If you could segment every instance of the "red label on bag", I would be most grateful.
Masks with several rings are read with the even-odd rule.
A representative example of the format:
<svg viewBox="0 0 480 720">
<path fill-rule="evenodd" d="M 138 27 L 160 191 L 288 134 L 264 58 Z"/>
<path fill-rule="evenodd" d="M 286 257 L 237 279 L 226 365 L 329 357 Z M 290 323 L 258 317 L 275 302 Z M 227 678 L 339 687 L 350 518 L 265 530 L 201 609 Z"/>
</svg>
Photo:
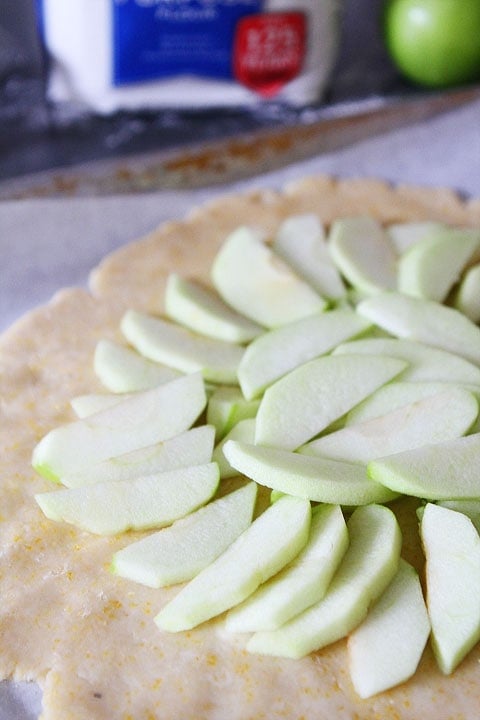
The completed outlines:
<svg viewBox="0 0 480 720">
<path fill-rule="evenodd" d="M 265 97 L 272 97 L 280 91 L 283 86 L 299 74 L 304 60 L 306 45 L 306 23 L 304 13 L 287 12 L 253 15 L 245 17 L 238 22 L 235 35 L 233 66 L 234 76 L 239 82 Z"/>
</svg>

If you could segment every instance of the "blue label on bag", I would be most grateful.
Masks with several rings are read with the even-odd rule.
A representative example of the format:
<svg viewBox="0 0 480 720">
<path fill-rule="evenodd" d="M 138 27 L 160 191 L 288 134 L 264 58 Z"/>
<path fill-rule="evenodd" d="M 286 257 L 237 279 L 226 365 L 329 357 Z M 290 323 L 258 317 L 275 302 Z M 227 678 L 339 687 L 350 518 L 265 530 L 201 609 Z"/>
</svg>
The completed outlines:
<svg viewBox="0 0 480 720">
<path fill-rule="evenodd" d="M 241 18 L 261 11 L 265 0 L 113 0 L 113 83 L 119 85 L 185 74 L 214 78 L 231 79 L 233 75 L 233 45 L 236 25 Z"/>
</svg>

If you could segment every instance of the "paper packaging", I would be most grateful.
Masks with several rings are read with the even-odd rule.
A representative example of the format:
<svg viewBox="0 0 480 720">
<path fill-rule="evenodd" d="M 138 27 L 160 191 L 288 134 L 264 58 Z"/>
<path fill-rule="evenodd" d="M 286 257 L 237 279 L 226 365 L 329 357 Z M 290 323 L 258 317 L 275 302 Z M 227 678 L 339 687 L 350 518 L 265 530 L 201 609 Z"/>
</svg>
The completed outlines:
<svg viewBox="0 0 480 720">
<path fill-rule="evenodd" d="M 118 110 L 134 110 L 164 108 L 248 107 L 270 100 L 298 107 L 317 101 L 323 92 L 335 60 L 338 45 L 340 0 L 67 0 L 37 0 L 41 29 L 50 63 L 48 97 L 55 103 L 74 103 L 100 114 L 108 114 Z"/>
</svg>

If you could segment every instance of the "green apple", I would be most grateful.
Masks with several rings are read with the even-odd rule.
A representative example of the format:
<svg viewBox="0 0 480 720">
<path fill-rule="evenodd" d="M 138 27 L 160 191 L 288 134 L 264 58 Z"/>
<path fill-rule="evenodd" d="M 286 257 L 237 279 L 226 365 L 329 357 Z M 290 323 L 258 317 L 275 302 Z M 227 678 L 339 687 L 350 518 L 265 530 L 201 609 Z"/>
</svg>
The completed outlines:
<svg viewBox="0 0 480 720">
<path fill-rule="evenodd" d="M 425 238 L 417 243 L 400 258 L 398 265 L 398 290 L 409 295 L 439 302 L 443 302 L 458 279 L 469 261 L 477 250 L 480 244 L 480 233 L 471 229 L 462 230 L 449 228 L 431 231 Z"/>
<path fill-rule="evenodd" d="M 474 323 L 480 324 L 480 264 L 477 264 L 467 270 L 462 278 L 457 291 L 454 297 L 454 306 Z"/>
<path fill-rule="evenodd" d="M 396 492 L 432 500 L 472 498 L 480 498 L 480 434 L 475 434 L 440 443 L 432 444 L 409 450 L 372 461 L 368 466 L 368 473 L 371 478 Z"/>
<path fill-rule="evenodd" d="M 249 483 L 239 489 L 204 506 L 170 526 L 130 544 L 114 554 L 111 567 L 113 573 L 151 587 L 158 588 L 190 580 L 211 563 L 251 524 L 256 496 L 256 483 Z"/>
<path fill-rule="evenodd" d="M 341 509 L 338 505 L 319 505 L 313 510 L 309 538 L 307 544 L 295 559 L 279 573 L 262 585 L 242 603 L 231 609 L 227 615 L 225 628 L 230 632 L 251 632 L 276 629 L 307 608 L 322 599 L 348 547 L 348 533 Z"/>
<path fill-rule="evenodd" d="M 214 260 L 211 270 L 212 282 L 223 299 L 234 309 L 262 326 L 273 328 L 326 309 L 327 302 L 293 272 L 287 264 L 266 245 L 255 231 L 247 227 L 241 227 L 228 236 Z"/>
<path fill-rule="evenodd" d="M 113 457 L 93 465 L 88 466 L 82 470 L 62 476 L 61 483 L 67 487 L 77 487 L 107 480 L 128 480 L 143 476 L 192 465 L 200 465 L 209 463 L 212 459 L 215 430 L 212 426 L 201 426 L 181 433 L 161 442 Z"/>
<path fill-rule="evenodd" d="M 147 359 L 132 349 L 104 339 L 98 342 L 94 355 L 94 371 L 104 386 L 109 390 L 116 393 L 134 392 L 151 388 L 179 377 L 180 373 L 173 369 Z"/>
<path fill-rule="evenodd" d="M 398 255 L 402 255 L 415 244 L 422 240 L 432 232 L 441 230 L 446 227 L 444 224 L 432 221 L 419 221 L 415 222 L 397 223 L 386 226 L 386 232 L 388 237 Z"/>
<path fill-rule="evenodd" d="M 368 613 L 367 617 L 350 635 L 348 641 L 348 659 L 350 676 L 356 693 L 362 698 L 367 698 L 387 690 L 404 682 L 414 675 L 422 655 L 430 633 L 430 623 L 417 571 L 401 558 L 396 575 Z"/>
<path fill-rule="evenodd" d="M 427 503 L 423 513 L 420 528 L 422 542 L 426 558 L 427 605 L 432 629 L 432 645 L 439 667 L 443 673 L 450 674 L 464 658 L 469 651 L 480 639 L 480 537 L 469 518 L 459 512 Z"/>
<path fill-rule="evenodd" d="M 239 388 L 223 386 L 214 390 L 208 401 L 207 408 L 207 422 L 215 427 L 217 441 L 223 438 L 239 421 L 250 418 L 254 418 L 258 410 L 260 400 L 249 400 L 245 398 Z"/>
<path fill-rule="evenodd" d="M 121 329 L 128 341 L 143 355 L 151 360 L 162 362 L 186 373 L 201 372 L 207 382 L 237 384 L 237 367 L 245 350 L 239 345 L 205 337 L 157 317 L 129 309 L 121 320 Z"/>
<path fill-rule="evenodd" d="M 168 317 L 195 332 L 216 339 L 236 343 L 246 343 L 263 332 L 263 328 L 242 315 L 237 313 L 224 303 L 222 299 L 211 290 L 193 281 L 182 278 L 176 274 L 170 274 L 167 280 L 165 295 L 165 311 Z"/>
<path fill-rule="evenodd" d="M 219 466 L 221 480 L 239 475 L 239 471 L 232 467 L 226 458 L 223 451 L 224 445 L 230 440 L 236 440 L 247 443 L 254 443 L 255 431 L 255 418 L 250 418 L 238 422 L 230 431 L 216 446 L 213 452 L 212 460 L 216 462 Z"/>
<path fill-rule="evenodd" d="M 268 386 L 298 366 L 330 351 L 340 343 L 364 332 L 370 327 L 370 323 L 350 309 L 336 309 L 306 317 L 265 333 L 253 341 L 246 349 L 238 368 L 238 379 L 244 396 L 248 399 L 260 396 Z"/>
<path fill-rule="evenodd" d="M 317 358 L 306 363 L 287 374 L 268 388 L 263 396 L 256 418 L 256 443 L 289 450 L 294 450 L 315 436 L 378 388 L 400 374 L 408 365 L 402 360 L 381 356 L 349 355 L 337 355 Z"/>
<path fill-rule="evenodd" d="M 385 292 L 361 301 L 356 307 L 357 312 L 393 335 L 399 337 L 418 341 L 457 354 L 478 365 L 480 364 L 480 328 L 454 308 L 447 307 L 436 302 L 407 296 L 397 292 Z"/>
<path fill-rule="evenodd" d="M 395 289 L 397 284 L 396 267 L 396 253 L 381 225 L 370 217 L 355 217 L 336 220 L 332 225 L 329 235 L 329 246 L 332 257 L 343 275 L 356 289 L 369 295 L 384 290 Z"/>
<path fill-rule="evenodd" d="M 387 502 L 398 496 L 380 484 L 371 480 L 367 476 L 365 467 L 356 463 L 344 462 L 327 458 L 309 456 L 284 450 L 254 445 L 230 439 L 223 447 L 224 454 L 231 466 L 241 473 L 266 487 L 288 494 L 320 502 L 350 506 Z"/>
<path fill-rule="evenodd" d="M 393 60 L 404 75 L 415 83 L 433 87 L 444 87 L 467 82 L 480 78 L 480 49 L 478 41 L 480 34 L 480 7 L 477 0 L 388 0 L 385 5 L 384 18 L 384 33 L 387 47 Z"/>
<path fill-rule="evenodd" d="M 76 416 L 81 419 L 89 416 L 113 406 L 132 395 L 129 393 L 90 393 L 74 397 L 70 400 L 70 404 Z"/>
<path fill-rule="evenodd" d="M 333 300 L 338 300 L 346 296 L 346 288 L 336 267 L 332 260 L 326 240 L 324 229 L 317 216 L 312 214 L 290 216 L 281 224 L 273 241 L 273 250 L 286 261 L 300 277 L 304 279 L 323 297 Z"/>
<path fill-rule="evenodd" d="M 463 387 L 454 383 L 438 382 L 391 382 L 379 389 L 348 412 L 344 419 L 344 426 L 348 427 L 358 423 L 385 415 L 397 409 L 454 388 Z M 472 389 L 471 391 L 478 400 L 480 396 Z"/>
<path fill-rule="evenodd" d="M 478 400 L 469 392 L 461 388 L 452 388 L 440 393 L 403 406 L 385 415 L 358 423 L 316 439 L 298 449 L 303 454 L 327 457 L 335 459 L 366 464 L 373 459 L 419 447 L 431 443 L 437 443 L 457 438 L 466 434 L 478 415 Z"/>
<path fill-rule="evenodd" d="M 140 530 L 163 527 L 188 514 L 208 502 L 217 490 L 219 479 L 219 468 L 214 462 L 204 465 L 181 468 L 125 481 L 111 480 L 83 486 L 36 494 L 35 499 L 44 513 L 49 519 L 66 522 L 95 534 L 104 535 L 118 534 L 131 529 Z"/>
<path fill-rule="evenodd" d="M 334 350 L 333 354 L 360 354 L 383 355 L 400 358 L 409 363 L 408 368 L 402 373 L 402 381 L 413 382 L 434 382 L 457 383 L 472 387 L 477 386 L 480 390 L 480 368 L 471 362 L 451 352 L 413 340 L 390 338 L 366 338 L 345 343 Z"/>
<path fill-rule="evenodd" d="M 443 500 L 436 503 L 441 506 L 464 514 L 470 519 L 477 530 L 480 534 L 480 499 L 465 499 L 461 500 Z"/>
<path fill-rule="evenodd" d="M 324 598 L 292 619 L 276 630 L 256 632 L 247 643 L 247 651 L 261 654 L 293 658 L 300 658 L 346 636 L 364 619 L 372 602 L 381 595 L 396 573 L 400 559 L 401 535 L 397 520 L 390 509 L 378 505 L 369 505 L 355 510 L 348 522 L 350 544 Z"/>
<path fill-rule="evenodd" d="M 255 591 L 259 585 L 277 573 L 297 555 L 307 542 L 311 518 L 310 502 L 298 498 L 285 496 L 270 506 L 213 562 L 188 583 L 156 616 L 155 621 L 161 629 L 174 632 L 190 629 L 220 614 L 241 602 Z"/>
<path fill-rule="evenodd" d="M 108 459 L 172 437 L 188 429 L 198 417 L 207 404 L 203 380 L 200 374 L 196 373 L 178 378 L 158 387 L 138 393 L 95 415 L 52 429 L 34 448 L 32 463 L 35 469 L 46 478 L 55 480 Z"/>
</svg>

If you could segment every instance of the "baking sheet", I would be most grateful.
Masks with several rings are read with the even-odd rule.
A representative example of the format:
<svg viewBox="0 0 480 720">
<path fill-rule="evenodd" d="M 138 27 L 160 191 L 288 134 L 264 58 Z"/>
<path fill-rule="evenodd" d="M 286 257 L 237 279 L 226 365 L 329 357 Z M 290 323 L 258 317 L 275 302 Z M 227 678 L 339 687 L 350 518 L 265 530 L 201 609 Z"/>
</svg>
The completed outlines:
<svg viewBox="0 0 480 720">
<path fill-rule="evenodd" d="M 239 192 L 260 187 L 279 188 L 287 182 L 306 175 L 327 173 L 343 177 L 374 176 L 391 182 L 435 186 L 447 186 L 466 195 L 480 196 L 480 101 L 426 122 L 372 139 L 340 151 L 319 156 L 291 164 L 279 171 L 262 174 L 224 186 L 186 190 L 172 190 L 140 195 L 62 199 L 25 200 L 0 203 L 0 252 L 2 259 L 0 282 L 0 322 L 3 329 L 29 308 L 45 301 L 61 286 L 86 284 L 89 271 L 103 255 L 166 220 L 183 216 L 191 207 L 220 194 Z M 22 684 L 0 683 L 0 720 L 34 720 L 40 712 L 40 694 L 36 686 L 26 687 Z"/>
</svg>

